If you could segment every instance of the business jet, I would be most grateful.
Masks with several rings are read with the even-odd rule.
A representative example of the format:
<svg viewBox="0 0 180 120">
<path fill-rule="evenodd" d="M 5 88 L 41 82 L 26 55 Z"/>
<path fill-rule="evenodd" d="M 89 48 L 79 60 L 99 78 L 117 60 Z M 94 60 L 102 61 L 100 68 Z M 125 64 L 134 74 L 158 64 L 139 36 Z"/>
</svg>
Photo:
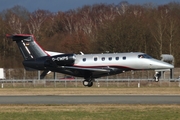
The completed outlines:
<svg viewBox="0 0 180 120">
<path fill-rule="evenodd" d="M 81 51 L 81 54 L 69 54 L 47 51 L 43 50 L 38 44 L 35 39 L 33 35 L 25 34 L 15 34 L 13 35 L 5 35 L 9 38 L 16 42 L 22 55 L 24 59 L 23 64 L 26 70 L 39 70 L 43 71 L 40 77 L 43 79 L 49 71 L 62 73 L 78 77 L 82 77 L 84 78 L 83 85 L 89 87 L 93 86 L 93 82 L 95 81 L 95 78 L 100 78 L 98 77 L 113 75 L 121 73 L 132 70 L 149 70 L 166 69 L 170 69 L 174 68 L 174 66 L 170 64 L 153 58 L 146 54 L 141 52 L 119 53 L 87 54 L 83 54 Z"/>
</svg>

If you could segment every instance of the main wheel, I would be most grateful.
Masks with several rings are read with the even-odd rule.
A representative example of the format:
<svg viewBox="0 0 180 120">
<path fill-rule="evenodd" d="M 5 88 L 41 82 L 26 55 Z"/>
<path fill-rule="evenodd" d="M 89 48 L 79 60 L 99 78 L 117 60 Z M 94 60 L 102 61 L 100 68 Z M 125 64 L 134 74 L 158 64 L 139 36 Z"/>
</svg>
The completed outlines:
<svg viewBox="0 0 180 120">
<path fill-rule="evenodd" d="M 88 86 L 89 82 L 88 80 L 84 80 L 83 83 L 84 86 Z"/>
<path fill-rule="evenodd" d="M 93 86 L 93 82 L 91 81 L 89 81 L 88 86 L 88 87 L 92 87 Z"/>
<path fill-rule="evenodd" d="M 92 81 L 84 80 L 83 83 L 84 86 L 92 87 L 93 86 L 93 82 Z"/>
</svg>

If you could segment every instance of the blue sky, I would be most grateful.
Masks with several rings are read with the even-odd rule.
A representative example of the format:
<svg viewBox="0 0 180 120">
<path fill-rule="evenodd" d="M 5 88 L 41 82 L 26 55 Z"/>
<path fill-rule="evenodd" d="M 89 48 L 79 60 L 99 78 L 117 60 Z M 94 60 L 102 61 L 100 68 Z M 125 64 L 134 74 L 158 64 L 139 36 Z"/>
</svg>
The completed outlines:
<svg viewBox="0 0 180 120">
<path fill-rule="evenodd" d="M 105 3 L 110 4 L 112 3 L 117 4 L 121 2 L 122 1 L 126 1 L 124 0 L 0 0 L 0 11 L 2 11 L 6 9 L 11 8 L 16 5 L 19 5 L 24 7 L 30 11 L 31 12 L 32 12 L 38 9 L 48 10 L 52 12 L 63 11 L 67 11 L 71 9 L 75 9 L 84 5 L 90 5 L 98 3 Z M 163 4 L 167 4 L 167 3 L 175 1 L 176 2 L 180 2 L 180 0 L 126 0 L 128 3 L 132 4 L 136 4 L 153 3 L 159 5 Z"/>
</svg>

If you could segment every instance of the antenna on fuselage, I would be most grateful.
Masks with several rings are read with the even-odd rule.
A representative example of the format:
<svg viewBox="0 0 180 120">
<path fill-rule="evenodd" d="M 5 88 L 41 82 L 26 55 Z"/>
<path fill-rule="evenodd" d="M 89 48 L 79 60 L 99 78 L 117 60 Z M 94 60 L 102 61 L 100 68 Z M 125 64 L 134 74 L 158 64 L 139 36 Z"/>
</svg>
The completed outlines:
<svg viewBox="0 0 180 120">
<path fill-rule="evenodd" d="M 81 50 L 80 53 L 81 55 L 85 55 L 84 54 Z"/>
</svg>

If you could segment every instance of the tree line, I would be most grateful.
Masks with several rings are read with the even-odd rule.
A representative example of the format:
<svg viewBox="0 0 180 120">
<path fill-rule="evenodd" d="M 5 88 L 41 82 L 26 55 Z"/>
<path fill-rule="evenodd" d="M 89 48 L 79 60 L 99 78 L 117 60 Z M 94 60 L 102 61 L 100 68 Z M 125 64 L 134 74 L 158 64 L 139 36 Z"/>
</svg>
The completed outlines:
<svg viewBox="0 0 180 120">
<path fill-rule="evenodd" d="M 180 42 L 180 3 L 176 2 L 171 2 L 165 5 L 143 4 L 145 5 L 131 4 L 125 1 L 124 1 L 117 4 L 102 4 L 86 5 L 79 8 L 64 12 L 60 11 L 53 13 L 47 10 L 40 10 L 40 9 L 30 12 L 22 6 L 17 6 L 1 11 L 0 16 L 0 63 L 0 67 L 7 68 L 13 68 L 22 67 L 22 57 L 16 44 L 10 40 L 6 38 L 5 34 L 34 34 L 35 37 L 38 43 L 46 50 L 69 53 L 74 53 L 79 54 L 80 50 L 84 53 L 103 53 L 108 52 L 112 53 L 123 52 L 144 52 L 156 58 L 160 59 L 160 54 L 172 54 L 175 58 L 175 66 L 180 67 L 180 54 L 179 50 Z"/>
</svg>

